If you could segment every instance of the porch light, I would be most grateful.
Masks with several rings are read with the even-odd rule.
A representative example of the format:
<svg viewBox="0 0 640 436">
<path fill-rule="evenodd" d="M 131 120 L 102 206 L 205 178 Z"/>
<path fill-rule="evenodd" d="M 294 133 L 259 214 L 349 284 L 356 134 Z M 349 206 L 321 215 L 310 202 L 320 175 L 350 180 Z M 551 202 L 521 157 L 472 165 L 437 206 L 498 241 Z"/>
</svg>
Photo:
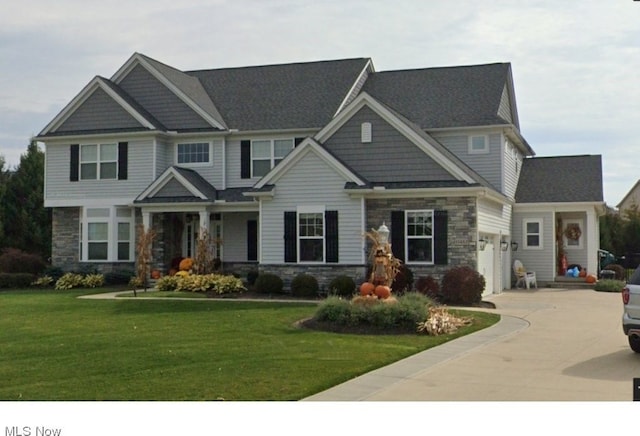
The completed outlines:
<svg viewBox="0 0 640 436">
<path fill-rule="evenodd" d="M 482 237 L 478 240 L 478 242 L 479 250 L 484 251 L 487 243 L 488 241 L 486 238 Z"/>
<path fill-rule="evenodd" d="M 511 244 L 511 250 L 513 251 L 517 251 L 518 247 L 518 243 L 514 241 L 512 241 Z"/>
<path fill-rule="evenodd" d="M 378 228 L 377 233 L 378 243 L 383 246 L 385 246 L 388 242 L 390 231 L 383 221 L 382 225 Z"/>
<path fill-rule="evenodd" d="M 509 247 L 509 242 L 505 240 L 502 240 L 501 243 L 501 250 L 503 251 L 507 251 Z"/>
</svg>

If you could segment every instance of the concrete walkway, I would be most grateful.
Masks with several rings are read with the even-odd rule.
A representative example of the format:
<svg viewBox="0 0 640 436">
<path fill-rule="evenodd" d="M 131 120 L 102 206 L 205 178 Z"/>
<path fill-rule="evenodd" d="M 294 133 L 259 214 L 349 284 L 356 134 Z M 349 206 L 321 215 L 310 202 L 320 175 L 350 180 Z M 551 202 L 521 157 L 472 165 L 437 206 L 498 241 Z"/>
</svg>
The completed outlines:
<svg viewBox="0 0 640 436">
<path fill-rule="evenodd" d="M 305 399 L 305 401 L 553 401 L 631 401 L 634 377 L 640 377 L 640 354 L 633 353 L 629 348 L 621 327 L 622 304 L 620 294 L 599 292 L 591 290 L 540 289 L 531 291 L 514 290 L 484 298 L 496 305 L 495 312 L 502 314 L 502 320 L 494 326 L 423 352 L 356 378 Z"/>
</svg>

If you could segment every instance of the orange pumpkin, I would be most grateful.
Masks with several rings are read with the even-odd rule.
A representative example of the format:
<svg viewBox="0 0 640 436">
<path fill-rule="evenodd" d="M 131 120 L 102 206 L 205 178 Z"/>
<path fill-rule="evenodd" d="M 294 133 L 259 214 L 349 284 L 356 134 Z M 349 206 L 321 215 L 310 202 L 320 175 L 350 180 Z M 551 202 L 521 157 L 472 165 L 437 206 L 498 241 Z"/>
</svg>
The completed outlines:
<svg viewBox="0 0 640 436">
<path fill-rule="evenodd" d="M 159 279 L 161 276 L 161 274 L 159 270 L 155 269 L 151 271 L 151 278 L 155 280 Z"/>
<path fill-rule="evenodd" d="M 364 296 L 371 295 L 374 293 L 375 287 L 372 283 L 368 282 L 365 282 L 361 284 L 360 289 L 360 294 Z"/>
<path fill-rule="evenodd" d="M 383 285 L 377 285 L 375 289 L 375 295 L 380 299 L 384 299 L 389 298 L 390 294 L 391 296 L 391 291 L 389 286 Z"/>
<path fill-rule="evenodd" d="M 581 277 L 586 278 L 587 274 L 587 273 L 586 269 L 581 269 L 579 273 L 579 277 Z"/>
<path fill-rule="evenodd" d="M 596 282 L 597 279 L 595 275 L 591 274 L 588 274 L 585 279 L 586 283 L 592 284 Z"/>
</svg>

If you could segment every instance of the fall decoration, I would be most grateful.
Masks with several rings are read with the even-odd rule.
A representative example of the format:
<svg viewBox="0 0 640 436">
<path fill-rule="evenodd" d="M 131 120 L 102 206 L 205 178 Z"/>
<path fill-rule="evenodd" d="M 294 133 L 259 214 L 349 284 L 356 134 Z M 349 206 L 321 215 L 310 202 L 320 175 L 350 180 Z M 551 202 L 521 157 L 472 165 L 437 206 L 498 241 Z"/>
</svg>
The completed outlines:
<svg viewBox="0 0 640 436">
<path fill-rule="evenodd" d="M 375 289 L 375 285 L 372 285 L 374 284 L 369 282 L 365 282 L 361 284 L 360 289 L 360 294 L 364 296 L 372 295 L 373 294 Z"/>
<path fill-rule="evenodd" d="M 159 279 L 161 276 L 161 274 L 159 270 L 155 269 L 151 271 L 151 278 L 155 280 Z"/>
<path fill-rule="evenodd" d="M 182 259 L 179 265 L 179 270 L 182 271 L 188 271 L 192 269 L 193 265 L 193 260 L 190 258 L 186 258 Z"/>
<path fill-rule="evenodd" d="M 446 306 L 439 306 L 437 307 L 430 307 L 428 310 L 428 316 L 427 320 L 418 324 L 417 332 L 425 332 L 430 335 L 437 336 L 437 335 L 453 333 L 458 330 L 459 327 L 470 325 L 473 319 L 466 317 L 460 318 L 448 312 Z"/>
<path fill-rule="evenodd" d="M 581 237 L 582 233 L 580 228 L 578 224 L 569 224 L 565 230 L 564 234 L 568 239 L 576 241 Z"/>
<path fill-rule="evenodd" d="M 390 297 L 391 293 L 390 287 L 385 285 L 379 285 L 375 287 L 375 295 L 380 299 L 386 299 Z"/>
<path fill-rule="evenodd" d="M 596 276 L 592 274 L 588 274 L 585 279 L 586 283 L 592 284 L 596 282 L 597 280 Z"/>
</svg>

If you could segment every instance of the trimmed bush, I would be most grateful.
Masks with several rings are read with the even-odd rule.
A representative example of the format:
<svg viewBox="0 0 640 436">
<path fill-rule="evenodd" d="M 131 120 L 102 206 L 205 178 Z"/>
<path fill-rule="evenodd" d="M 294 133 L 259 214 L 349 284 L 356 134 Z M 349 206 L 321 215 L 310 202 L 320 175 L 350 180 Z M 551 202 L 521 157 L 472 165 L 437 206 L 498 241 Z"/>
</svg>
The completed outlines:
<svg viewBox="0 0 640 436">
<path fill-rule="evenodd" d="M 82 281 L 82 285 L 85 287 L 92 288 L 96 288 L 104 285 L 105 279 L 103 275 L 101 274 L 89 274 L 84 277 Z"/>
<path fill-rule="evenodd" d="M 354 280 L 350 277 L 345 275 L 340 275 L 331 280 L 329 287 L 329 294 L 334 295 L 346 297 L 350 297 L 356 293 L 356 284 Z"/>
<path fill-rule="evenodd" d="M 19 249 L 13 248 L 5 248 L 0 255 L 0 272 L 9 273 L 26 273 L 35 275 L 39 275 L 45 270 L 47 266 L 44 260 L 39 255 L 27 253 Z"/>
<path fill-rule="evenodd" d="M 319 284 L 317 280 L 314 276 L 307 274 L 302 273 L 297 275 L 292 281 L 291 286 L 291 291 L 293 296 L 304 297 L 316 297 L 319 292 Z"/>
<path fill-rule="evenodd" d="M 598 291 L 607 292 L 621 292 L 625 285 L 624 281 L 612 279 L 601 279 L 596 282 L 594 286 L 594 290 Z"/>
<path fill-rule="evenodd" d="M 0 288 L 8 289 L 27 288 L 36 280 L 37 276 L 33 274 L 25 273 L 0 273 Z"/>
<path fill-rule="evenodd" d="M 406 292 L 410 292 L 412 288 L 414 279 L 413 273 L 407 265 L 403 263 L 400 266 L 391 287 L 392 292 L 398 295 Z"/>
<path fill-rule="evenodd" d="M 66 290 L 74 288 L 83 286 L 83 277 L 81 274 L 71 273 L 70 272 L 64 274 L 61 278 L 56 281 L 55 288 L 57 290 Z"/>
<path fill-rule="evenodd" d="M 132 270 L 128 270 L 125 269 L 121 270 L 115 270 L 104 274 L 105 284 L 110 285 L 124 285 L 128 284 L 131 277 L 135 275 L 135 272 Z"/>
<path fill-rule="evenodd" d="M 64 271 L 62 268 L 53 266 L 49 266 L 47 267 L 46 267 L 42 274 L 42 276 L 47 276 L 52 278 L 54 282 L 64 275 Z"/>
<path fill-rule="evenodd" d="M 440 296 L 440 286 L 438 281 L 430 275 L 427 276 L 419 277 L 414 286 L 415 291 L 430 298 L 434 299 L 438 299 Z"/>
<path fill-rule="evenodd" d="M 252 286 L 256 284 L 255 283 L 259 275 L 260 274 L 258 270 L 252 270 L 247 273 L 247 281 L 248 285 Z"/>
<path fill-rule="evenodd" d="M 173 291 L 177 290 L 179 277 L 175 275 L 171 276 L 167 275 L 162 277 L 156 281 L 156 288 L 160 291 Z"/>
<path fill-rule="evenodd" d="M 467 266 L 459 266 L 451 269 L 446 272 L 442 280 L 442 287 L 441 287 L 443 303 L 448 304 L 473 305 L 480 302 L 485 285 L 485 280 L 483 276 L 473 269 Z"/>
<path fill-rule="evenodd" d="M 261 273 L 256 280 L 255 285 L 256 292 L 267 294 L 275 294 L 283 292 L 284 284 L 282 279 L 278 275 L 271 273 Z"/>
</svg>

